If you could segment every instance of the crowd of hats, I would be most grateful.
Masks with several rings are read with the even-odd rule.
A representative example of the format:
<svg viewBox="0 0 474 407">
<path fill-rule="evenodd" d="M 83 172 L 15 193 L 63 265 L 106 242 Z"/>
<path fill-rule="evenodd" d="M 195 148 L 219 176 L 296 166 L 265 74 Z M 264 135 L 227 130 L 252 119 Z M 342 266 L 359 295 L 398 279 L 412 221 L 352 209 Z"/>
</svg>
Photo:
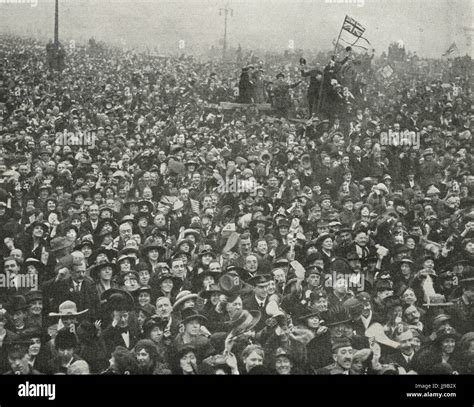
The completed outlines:
<svg viewBox="0 0 474 407">
<path fill-rule="evenodd" d="M 342 328 L 353 329 L 369 307 L 383 327 L 370 328 L 380 342 L 389 347 L 410 329 L 432 355 L 450 338 L 460 345 L 472 331 L 474 232 L 474 178 L 472 172 L 472 108 L 467 80 L 454 75 L 448 64 L 438 61 L 450 86 L 429 75 L 417 77 L 415 93 L 407 97 L 408 78 L 401 74 L 390 87 L 365 73 L 364 98 L 322 109 L 318 115 L 307 113 L 304 91 L 294 89 L 292 118 L 278 117 L 253 109 L 224 110 L 216 103 L 233 99 L 234 87 L 230 80 L 242 66 L 200 64 L 191 58 L 171 58 L 174 68 L 164 61 L 105 48 L 98 54 L 74 53 L 62 78 L 49 74 L 38 88 L 35 78 L 44 73 L 33 62 L 41 59 L 33 41 L 5 39 L 2 43 L 7 63 L 1 66 L 0 94 L 9 95 L 1 102 L 0 141 L 0 232 L 3 275 L 36 276 L 37 286 L 0 288 L 0 321 L 15 338 L 15 353 L 36 334 L 46 346 L 52 326 L 59 329 L 59 346 L 80 348 L 82 338 L 99 336 L 96 320 L 102 321 L 102 331 L 111 326 L 114 313 L 131 314 L 131 325 L 137 324 L 141 333 L 134 352 L 144 351 L 161 358 L 149 336 L 154 329 L 169 330 L 169 320 L 158 319 L 157 298 L 169 298 L 172 318 L 180 327 L 195 323 L 201 326 L 199 343 L 213 344 L 207 358 L 225 350 L 232 338 L 239 350 L 252 343 L 261 345 L 271 360 L 286 357 L 303 370 L 314 361 L 313 355 L 300 357 L 294 347 L 274 346 L 269 339 L 301 335 L 304 351 L 332 354 L 354 345 L 358 360 L 369 361 L 368 350 L 345 336 L 318 348 L 310 345 Z M 272 79 L 299 79 L 300 70 L 280 69 L 288 57 L 280 55 L 263 63 L 245 65 L 243 72 L 258 71 Z M 381 132 L 398 127 L 419 133 L 419 147 L 381 145 Z M 84 148 L 54 144 L 57 132 L 79 130 L 95 133 L 95 145 Z M 84 306 L 70 279 L 81 268 L 95 300 Z M 182 329 L 172 333 L 167 363 L 197 347 L 181 343 Z M 232 178 L 253 185 L 253 191 L 223 191 L 221 183 Z M 75 335 L 64 334 L 64 324 L 71 320 L 79 325 Z M 127 363 L 127 349 L 118 349 L 116 359 Z M 60 279 L 72 283 L 63 294 L 57 287 Z M 31 308 L 42 302 L 42 314 L 33 315 Z M 111 273 L 110 288 L 103 286 L 106 271 Z M 413 61 L 405 61 L 407 71 L 418 69 Z M 324 330 L 310 328 L 313 318 Z M 33 63 L 21 71 L 25 57 Z M 184 272 L 173 269 L 181 259 Z M 383 60 L 373 60 L 374 67 L 383 67 Z M 14 272 L 4 266 L 14 261 Z M 35 95 L 34 100 L 24 99 L 22 95 Z"/>
</svg>

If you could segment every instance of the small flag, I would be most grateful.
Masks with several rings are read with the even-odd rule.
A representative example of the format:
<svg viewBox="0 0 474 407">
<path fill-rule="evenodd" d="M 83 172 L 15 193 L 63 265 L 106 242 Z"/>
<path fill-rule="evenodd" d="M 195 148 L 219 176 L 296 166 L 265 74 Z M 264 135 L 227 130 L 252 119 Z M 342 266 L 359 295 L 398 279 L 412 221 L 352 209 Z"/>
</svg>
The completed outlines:
<svg viewBox="0 0 474 407">
<path fill-rule="evenodd" d="M 453 42 L 446 51 L 446 52 L 441 55 L 444 56 L 448 56 L 452 54 L 457 51 L 458 51 L 457 45 Z"/>
<path fill-rule="evenodd" d="M 362 25 L 352 18 L 346 15 L 343 25 L 343 29 L 348 32 L 357 37 L 361 37 L 364 32 L 365 32 L 365 28 Z"/>
<path fill-rule="evenodd" d="M 387 65 L 383 68 L 382 68 L 380 72 L 384 79 L 388 79 L 389 78 L 393 75 L 394 71 L 392 67 L 389 65 Z"/>
</svg>

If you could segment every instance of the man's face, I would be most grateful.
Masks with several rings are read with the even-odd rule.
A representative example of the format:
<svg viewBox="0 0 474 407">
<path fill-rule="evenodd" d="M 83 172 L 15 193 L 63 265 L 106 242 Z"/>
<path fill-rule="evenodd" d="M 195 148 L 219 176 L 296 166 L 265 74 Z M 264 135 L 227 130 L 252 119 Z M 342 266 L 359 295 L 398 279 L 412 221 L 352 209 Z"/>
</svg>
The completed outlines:
<svg viewBox="0 0 474 407">
<path fill-rule="evenodd" d="M 309 287 L 318 287 L 320 283 L 321 279 L 320 275 L 315 273 L 313 273 L 309 275 L 306 280 Z"/>
<path fill-rule="evenodd" d="M 156 305 L 156 313 L 161 319 L 165 319 L 170 317 L 172 309 L 171 303 L 169 299 L 167 298 L 161 298 L 157 300 Z"/>
<path fill-rule="evenodd" d="M 240 243 L 240 247 L 242 255 L 243 254 L 247 254 L 250 252 L 251 246 L 251 242 L 250 238 L 246 238 L 248 239 L 242 239 Z"/>
<path fill-rule="evenodd" d="M 237 297 L 234 301 L 230 302 L 227 303 L 226 308 L 226 309 L 228 313 L 231 318 L 235 315 L 242 310 L 243 305 L 242 303 L 242 299 L 239 297 Z"/>
<path fill-rule="evenodd" d="M 353 353 L 353 348 L 349 346 L 347 347 L 338 348 L 335 354 L 333 354 L 333 358 L 337 365 L 346 370 L 350 369 L 352 363 Z"/>
<path fill-rule="evenodd" d="M 96 205 L 91 205 L 89 208 L 89 216 L 91 220 L 95 221 L 98 219 L 99 215 L 99 207 Z"/>
<path fill-rule="evenodd" d="M 29 371 L 29 361 L 27 354 L 26 354 L 22 357 L 18 357 L 10 358 L 9 356 L 9 360 L 10 366 L 14 374 L 27 374 Z"/>
<path fill-rule="evenodd" d="M 345 323 L 341 324 L 338 324 L 330 327 L 330 329 L 331 337 L 335 338 L 348 337 L 352 337 L 353 333 L 352 327 L 349 325 Z"/>
<path fill-rule="evenodd" d="M 176 277 L 183 279 L 185 278 L 185 267 L 184 263 L 182 259 L 177 259 L 174 261 L 173 262 L 171 270 L 171 274 Z"/>
<path fill-rule="evenodd" d="M 266 285 L 257 285 L 254 290 L 256 297 L 260 299 L 265 299 L 268 294 L 268 284 L 264 284 Z"/>
<path fill-rule="evenodd" d="M 367 245 L 368 241 L 368 237 L 366 233 L 365 232 L 361 232 L 356 235 L 354 240 L 358 245 L 363 247 Z"/>
<path fill-rule="evenodd" d="M 285 283 L 286 281 L 286 275 L 284 270 L 282 269 L 276 269 L 274 270 L 273 271 L 274 279 L 279 283 Z"/>
<path fill-rule="evenodd" d="M 120 225 L 120 235 L 123 240 L 126 241 L 130 239 L 132 235 L 132 227 L 127 223 Z"/>
<path fill-rule="evenodd" d="M 209 264 L 209 268 L 210 272 L 215 273 L 220 273 L 222 270 L 221 264 L 215 261 Z"/>
<path fill-rule="evenodd" d="M 18 274 L 20 269 L 16 261 L 14 260 L 7 260 L 6 262 L 5 260 L 4 267 L 5 271 L 11 274 Z"/>
<path fill-rule="evenodd" d="M 320 312 L 323 312 L 328 310 L 328 302 L 327 298 L 323 297 L 321 297 L 317 299 L 317 300 L 314 304 L 315 309 Z"/>
<path fill-rule="evenodd" d="M 117 326 L 121 328 L 125 328 L 128 326 L 129 320 L 129 312 L 127 311 L 114 311 L 114 318 L 118 320 L 118 322 Z"/>
<path fill-rule="evenodd" d="M 71 278 L 72 278 L 74 282 L 78 283 L 82 282 L 85 278 L 86 272 L 86 265 L 83 261 L 80 265 L 75 265 L 72 267 L 71 274 Z"/>
<path fill-rule="evenodd" d="M 401 352 L 406 355 L 410 355 L 412 353 L 413 349 L 413 334 L 406 332 L 408 333 L 405 333 L 403 338 L 399 341 L 399 347 Z"/>
<path fill-rule="evenodd" d="M 255 255 L 250 255 L 246 257 L 245 266 L 246 269 L 252 273 L 256 271 L 258 267 L 258 261 Z"/>
</svg>

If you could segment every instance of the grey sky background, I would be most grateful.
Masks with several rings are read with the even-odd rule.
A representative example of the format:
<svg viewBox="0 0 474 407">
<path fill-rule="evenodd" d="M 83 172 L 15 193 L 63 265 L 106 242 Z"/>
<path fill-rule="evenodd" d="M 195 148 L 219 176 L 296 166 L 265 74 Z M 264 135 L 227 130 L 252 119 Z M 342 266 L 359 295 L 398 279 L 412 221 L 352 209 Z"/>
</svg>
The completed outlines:
<svg viewBox="0 0 474 407">
<path fill-rule="evenodd" d="M 420 56 L 438 57 L 455 41 L 461 54 L 472 53 L 472 44 L 468 36 L 473 34 L 472 0 L 229 0 L 90 0 L 60 0 L 60 36 L 62 41 L 86 42 L 90 37 L 127 46 L 147 46 L 163 52 L 179 51 L 179 40 L 184 41 L 184 51 L 191 53 L 207 49 L 213 45 L 221 48 L 224 28 L 224 17 L 219 15 L 219 9 L 228 3 L 233 10 L 233 16 L 228 18 L 228 45 L 236 48 L 240 42 L 243 48 L 281 50 L 288 49 L 291 39 L 296 48 L 319 50 L 332 49 L 332 42 L 338 35 L 344 17 L 347 13 L 366 27 L 366 36 L 379 54 L 386 49 L 391 41 L 402 40 L 409 51 L 416 51 Z M 54 0 L 49 0 L 0 0 L 0 32 L 33 36 L 45 40 L 53 37 Z M 31 4 L 19 4 L 26 1 Z"/>
</svg>

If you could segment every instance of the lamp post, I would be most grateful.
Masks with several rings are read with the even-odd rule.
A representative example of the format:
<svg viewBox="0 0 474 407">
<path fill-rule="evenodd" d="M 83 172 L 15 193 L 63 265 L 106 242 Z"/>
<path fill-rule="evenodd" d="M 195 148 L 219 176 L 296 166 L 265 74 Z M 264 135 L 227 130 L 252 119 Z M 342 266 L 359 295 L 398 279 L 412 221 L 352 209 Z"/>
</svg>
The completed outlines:
<svg viewBox="0 0 474 407">
<path fill-rule="evenodd" d="M 233 9 L 229 8 L 228 2 L 225 7 L 219 9 L 219 15 L 224 15 L 224 29 L 223 50 L 223 59 L 224 61 L 226 57 L 227 43 L 227 20 L 229 13 L 232 18 L 233 14 Z"/>
</svg>

